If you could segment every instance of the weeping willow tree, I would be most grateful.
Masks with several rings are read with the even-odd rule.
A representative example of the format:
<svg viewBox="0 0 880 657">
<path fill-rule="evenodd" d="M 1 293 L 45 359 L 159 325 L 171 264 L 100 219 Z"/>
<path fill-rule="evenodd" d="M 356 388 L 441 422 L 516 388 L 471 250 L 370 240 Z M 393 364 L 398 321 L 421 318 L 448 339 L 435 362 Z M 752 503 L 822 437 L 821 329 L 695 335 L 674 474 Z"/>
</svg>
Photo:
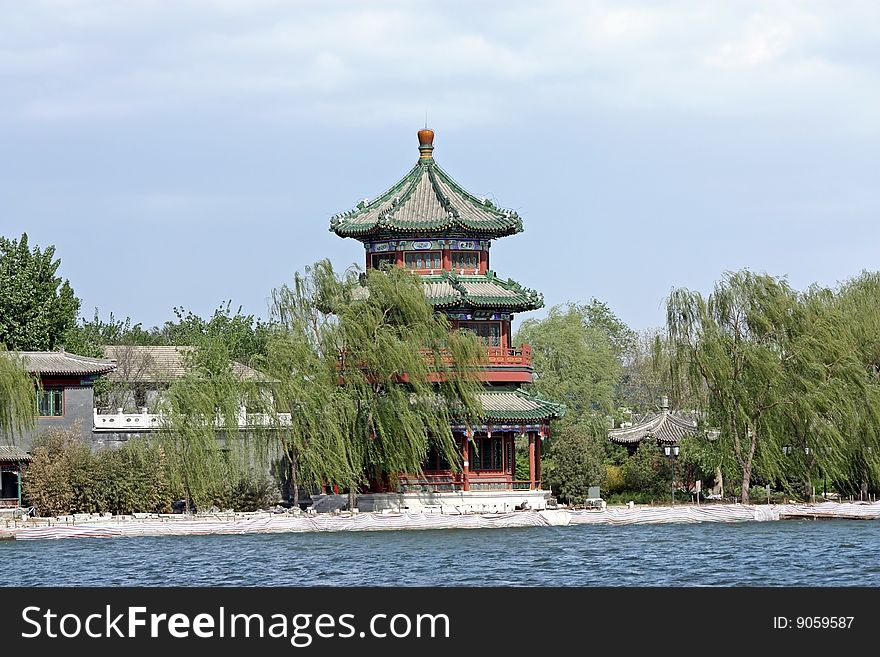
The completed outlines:
<svg viewBox="0 0 880 657">
<path fill-rule="evenodd" d="M 782 481 L 788 488 L 800 488 L 806 497 L 812 495 L 812 479 L 819 473 L 843 487 L 854 467 L 867 474 L 866 458 L 878 445 L 878 405 L 877 368 L 869 363 L 880 351 L 873 333 L 878 297 L 865 291 L 865 285 L 838 293 L 814 286 L 801 295 L 777 278 L 742 271 L 726 274 L 706 300 L 696 292 L 675 289 L 667 301 L 667 321 L 677 374 L 697 391 L 706 422 L 722 430 L 718 448 L 730 450 L 742 474 L 742 503 L 748 503 L 751 478 L 756 471 L 767 481 Z"/>
<path fill-rule="evenodd" d="M 674 367 L 680 380 L 686 380 L 694 390 L 707 422 L 722 429 L 718 449 L 730 449 L 741 472 L 741 501 L 748 504 L 750 484 L 759 449 L 763 467 L 776 468 L 781 454 L 779 424 L 774 412 L 782 401 L 780 388 L 784 375 L 782 360 L 787 338 L 788 319 L 797 311 L 797 294 L 784 282 L 770 276 L 741 271 L 726 274 L 706 299 L 700 293 L 682 289 L 673 290 L 667 302 L 667 331 L 675 354 Z"/>
<path fill-rule="evenodd" d="M 355 470 L 348 457 L 352 404 L 340 385 L 337 358 L 341 342 L 338 318 L 326 312 L 326 299 L 350 299 L 356 283 L 348 277 L 338 278 L 328 263 L 320 262 L 312 267 L 307 267 L 304 274 L 296 273 L 292 286 L 285 285 L 273 291 L 270 313 L 273 329 L 267 344 L 267 355 L 260 365 L 273 381 L 272 400 L 275 416 L 274 438 L 288 466 L 288 477 L 293 506 L 298 506 L 300 487 L 314 488 L 327 484 L 344 484 L 351 481 Z"/>
<path fill-rule="evenodd" d="M 851 444 L 856 442 L 870 414 L 876 414 L 876 407 L 871 411 L 872 404 L 864 405 L 870 393 L 870 382 L 856 347 L 858 341 L 846 316 L 831 289 L 814 286 L 799 296 L 797 306 L 784 319 L 785 340 L 781 345 L 780 357 L 782 376 L 778 386 L 779 403 L 776 415 L 783 459 L 777 453 L 768 458 L 767 449 L 759 453 L 768 471 L 790 489 L 800 490 L 804 499 L 811 499 L 814 491 L 813 479 L 819 475 L 839 484 L 847 478 L 847 462 Z"/>
<path fill-rule="evenodd" d="M 220 340 L 206 339 L 196 348 L 184 353 L 186 374 L 171 385 L 162 403 L 162 412 L 165 418 L 160 440 L 168 459 L 170 481 L 173 488 L 182 493 L 187 509 L 209 506 L 222 497 L 221 493 L 233 480 L 247 474 L 262 458 L 265 453 L 260 427 L 242 431 L 240 425 L 245 408 L 259 406 L 262 401 L 258 382 L 244 378 L 233 369 L 227 348 Z"/>
<path fill-rule="evenodd" d="M 843 456 L 842 471 L 837 473 L 835 483 L 842 492 L 857 495 L 864 500 L 870 490 L 880 492 L 880 272 L 864 272 L 842 284 L 835 298 L 835 305 L 841 314 L 841 321 L 852 341 L 851 353 L 856 357 L 863 369 L 868 384 L 864 387 L 864 395 L 852 409 L 854 429 Z"/>
<path fill-rule="evenodd" d="M 35 394 L 35 380 L 26 371 L 20 357 L 8 352 L 0 344 L 0 437 L 11 442 L 19 434 L 31 429 L 35 426 L 36 415 Z"/>
<path fill-rule="evenodd" d="M 272 318 L 279 327 L 268 343 L 267 372 L 274 381 L 275 409 L 291 411 L 291 421 L 277 432 L 290 465 L 292 481 L 299 485 L 336 485 L 349 489 L 352 508 L 358 491 L 368 482 L 393 488 L 397 473 L 420 473 L 427 450 L 433 445 L 455 468 L 461 465 L 451 426 L 453 422 L 469 423 L 481 414 L 478 393 L 482 388 L 475 374 L 486 355 L 483 347 L 472 333 L 451 331 L 448 320 L 426 301 L 421 280 L 403 269 L 374 270 L 360 276 L 352 270 L 338 276 L 328 261 L 320 261 L 273 294 Z"/>
</svg>

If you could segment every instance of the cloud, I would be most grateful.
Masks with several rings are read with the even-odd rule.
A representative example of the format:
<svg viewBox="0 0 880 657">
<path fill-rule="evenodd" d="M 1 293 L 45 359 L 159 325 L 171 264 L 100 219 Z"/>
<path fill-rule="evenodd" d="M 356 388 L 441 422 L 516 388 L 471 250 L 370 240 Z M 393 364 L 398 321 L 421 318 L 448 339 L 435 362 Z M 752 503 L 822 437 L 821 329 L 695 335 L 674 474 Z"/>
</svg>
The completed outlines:
<svg viewBox="0 0 880 657">
<path fill-rule="evenodd" d="M 401 113 L 420 115 L 426 105 L 447 108 L 463 121 L 480 122 L 512 111 L 575 115 L 583 107 L 648 112 L 671 110 L 700 114 L 746 116 L 797 111 L 821 120 L 834 119 L 851 131 L 880 132 L 880 86 L 876 40 L 880 10 L 870 3 L 812 4 L 789 2 L 744 2 L 719 5 L 689 0 L 677 2 L 512 2 L 496 4 L 387 1 L 376 3 L 181 0 L 175 3 L 94 1 L 20 3 L 7 10 L 0 36 L 9 45 L 0 61 L 4 117 L 31 120 L 83 120 L 194 111 L 234 103 L 238 110 L 271 120 L 311 117 L 315 120 L 386 121 Z"/>
</svg>

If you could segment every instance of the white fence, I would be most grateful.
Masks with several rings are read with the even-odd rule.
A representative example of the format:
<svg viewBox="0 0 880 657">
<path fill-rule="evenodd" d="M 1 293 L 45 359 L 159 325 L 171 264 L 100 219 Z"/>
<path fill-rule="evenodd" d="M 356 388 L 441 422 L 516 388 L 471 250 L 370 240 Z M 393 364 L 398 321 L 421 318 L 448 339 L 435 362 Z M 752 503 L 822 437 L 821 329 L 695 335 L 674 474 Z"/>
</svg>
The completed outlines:
<svg viewBox="0 0 880 657">
<path fill-rule="evenodd" d="M 97 432 L 105 431 L 109 432 L 124 431 L 157 431 L 165 426 L 166 416 L 160 413 L 148 413 L 145 408 L 139 413 L 125 413 L 121 408 L 115 413 L 101 413 L 98 409 L 94 409 L 94 419 L 93 430 Z M 241 428 L 273 427 L 277 424 L 284 426 L 289 425 L 291 421 L 291 415 L 287 413 L 272 414 L 266 413 L 247 413 L 243 407 L 238 413 L 237 426 Z M 226 425 L 223 418 L 218 416 L 215 420 L 215 427 L 222 428 Z"/>
</svg>

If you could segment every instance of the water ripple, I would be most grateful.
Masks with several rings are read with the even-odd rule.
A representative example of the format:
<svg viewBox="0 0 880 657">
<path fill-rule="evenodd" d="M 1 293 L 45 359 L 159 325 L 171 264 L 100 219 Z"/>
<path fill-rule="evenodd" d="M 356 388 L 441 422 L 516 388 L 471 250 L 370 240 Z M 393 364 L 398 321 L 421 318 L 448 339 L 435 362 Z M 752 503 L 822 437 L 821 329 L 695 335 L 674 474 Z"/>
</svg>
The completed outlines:
<svg viewBox="0 0 880 657">
<path fill-rule="evenodd" d="M 4 584 L 15 586 L 327 586 L 723 586 L 880 586 L 880 558 L 872 548 L 880 542 L 880 521 L 793 521 L 726 524 L 607 526 L 584 525 L 564 527 L 472 530 L 446 530 L 102 539 L 78 539 L 0 543 L 0 559 L 4 564 Z"/>
</svg>

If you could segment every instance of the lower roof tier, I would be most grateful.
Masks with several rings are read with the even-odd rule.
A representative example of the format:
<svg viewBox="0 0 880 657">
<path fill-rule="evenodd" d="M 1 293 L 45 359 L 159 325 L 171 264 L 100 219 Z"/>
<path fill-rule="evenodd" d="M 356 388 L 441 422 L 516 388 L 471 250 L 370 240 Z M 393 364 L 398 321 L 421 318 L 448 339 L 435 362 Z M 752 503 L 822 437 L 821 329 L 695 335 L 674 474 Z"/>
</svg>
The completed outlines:
<svg viewBox="0 0 880 657">
<path fill-rule="evenodd" d="M 422 276 L 428 301 L 436 308 L 447 308 L 464 307 L 494 309 L 514 311 L 529 311 L 543 307 L 543 297 L 539 292 L 524 287 L 511 279 L 504 280 L 496 277 L 494 271 L 489 271 L 485 274 L 464 275 L 448 272 L 436 275 Z"/>
<path fill-rule="evenodd" d="M 515 390 L 485 391 L 478 394 L 483 407 L 485 420 L 496 421 L 522 421 L 549 420 L 561 418 L 566 412 L 565 406 L 545 400 L 522 389 Z"/>
</svg>

